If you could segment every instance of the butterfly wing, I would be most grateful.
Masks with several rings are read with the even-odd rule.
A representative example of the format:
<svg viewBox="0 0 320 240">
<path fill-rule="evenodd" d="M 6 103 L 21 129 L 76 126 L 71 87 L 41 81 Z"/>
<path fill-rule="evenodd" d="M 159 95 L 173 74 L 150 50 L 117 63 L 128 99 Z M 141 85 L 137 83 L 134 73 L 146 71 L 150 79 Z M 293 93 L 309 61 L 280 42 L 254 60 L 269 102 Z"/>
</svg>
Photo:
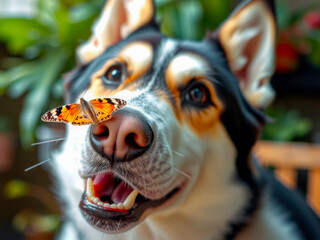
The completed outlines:
<svg viewBox="0 0 320 240">
<path fill-rule="evenodd" d="M 74 125 L 81 125 L 88 124 L 92 123 L 89 119 L 82 115 L 81 110 L 80 104 L 70 104 L 61 106 L 53 109 L 45 113 L 41 118 L 42 121 L 49 122 L 63 122 L 67 123 L 71 122 Z"/>
<path fill-rule="evenodd" d="M 74 125 L 85 125 L 90 124 L 93 122 L 90 119 L 85 116 L 81 114 L 79 115 L 71 122 L 73 126 Z"/>
<path fill-rule="evenodd" d="M 96 99 L 93 99 L 89 101 L 90 105 L 91 105 L 92 109 L 94 109 L 98 122 L 104 121 L 109 119 L 112 117 L 111 114 L 118 110 L 126 105 L 126 101 L 122 100 L 123 99 L 111 98 L 100 98 Z"/>
</svg>

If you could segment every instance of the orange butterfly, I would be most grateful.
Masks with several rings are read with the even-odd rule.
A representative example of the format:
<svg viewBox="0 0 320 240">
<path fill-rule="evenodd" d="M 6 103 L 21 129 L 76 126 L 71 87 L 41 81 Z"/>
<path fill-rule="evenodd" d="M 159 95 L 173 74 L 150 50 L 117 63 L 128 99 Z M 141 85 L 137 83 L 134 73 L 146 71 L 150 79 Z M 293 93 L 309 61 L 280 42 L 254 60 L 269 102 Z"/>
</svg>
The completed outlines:
<svg viewBox="0 0 320 240">
<path fill-rule="evenodd" d="M 77 103 L 65 105 L 55 108 L 45 113 L 41 118 L 42 121 L 49 122 L 64 122 L 68 123 L 70 122 L 74 125 L 96 124 L 97 123 L 112 118 L 111 114 L 118 110 L 126 105 L 126 101 L 120 99 L 114 98 L 99 98 L 88 101 L 80 97 L 80 104 Z"/>
</svg>

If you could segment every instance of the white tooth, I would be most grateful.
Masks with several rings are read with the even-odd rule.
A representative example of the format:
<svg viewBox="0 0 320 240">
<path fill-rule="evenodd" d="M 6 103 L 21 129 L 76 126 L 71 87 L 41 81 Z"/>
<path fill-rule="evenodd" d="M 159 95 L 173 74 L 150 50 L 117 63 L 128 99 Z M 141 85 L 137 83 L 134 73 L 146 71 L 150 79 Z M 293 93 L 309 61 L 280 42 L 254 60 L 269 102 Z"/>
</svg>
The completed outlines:
<svg viewBox="0 0 320 240">
<path fill-rule="evenodd" d="M 95 192 L 92 179 L 90 178 L 87 179 L 87 184 L 86 191 L 87 197 L 93 197 L 95 194 Z"/>
<path fill-rule="evenodd" d="M 125 209 L 128 210 L 130 210 L 133 206 L 135 202 L 137 196 L 139 192 L 137 190 L 133 190 L 129 195 L 126 200 L 125 200 L 123 204 Z"/>
<path fill-rule="evenodd" d="M 102 206 L 104 203 L 100 201 L 97 203 L 97 205 Z"/>
<path fill-rule="evenodd" d="M 103 206 L 106 207 L 110 208 L 110 204 L 108 203 L 104 203 Z"/>
<path fill-rule="evenodd" d="M 109 206 L 113 209 L 116 209 L 117 207 L 117 205 L 115 204 L 111 204 L 111 206 Z"/>
<path fill-rule="evenodd" d="M 117 208 L 121 210 L 122 209 L 124 209 L 124 207 L 123 203 L 118 203 L 117 206 Z"/>
<path fill-rule="evenodd" d="M 93 203 L 97 204 L 100 200 L 100 199 L 96 197 L 93 199 Z"/>
</svg>

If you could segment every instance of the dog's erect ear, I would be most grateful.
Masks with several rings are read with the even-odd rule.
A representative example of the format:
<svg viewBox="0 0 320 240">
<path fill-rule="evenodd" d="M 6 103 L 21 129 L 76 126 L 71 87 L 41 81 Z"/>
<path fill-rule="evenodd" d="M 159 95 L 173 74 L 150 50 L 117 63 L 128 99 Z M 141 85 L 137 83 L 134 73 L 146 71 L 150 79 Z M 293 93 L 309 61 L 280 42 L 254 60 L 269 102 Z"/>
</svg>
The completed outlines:
<svg viewBox="0 0 320 240">
<path fill-rule="evenodd" d="M 93 27 L 93 32 L 91 38 L 77 49 L 77 57 L 81 63 L 86 63 L 94 59 L 110 46 L 125 38 L 132 32 L 152 21 L 154 16 L 154 7 L 153 0 L 108 0 L 103 10 L 101 15 Z"/>
<path fill-rule="evenodd" d="M 274 72 L 274 67 L 275 53 L 274 53 L 276 33 L 276 26 L 272 3 L 261 0 L 252 0 L 247 2 L 235 10 L 233 14 L 222 25 L 218 31 L 218 37 L 221 45 L 226 55 L 230 68 L 237 78 L 244 95 L 250 104 L 258 108 L 263 108 L 271 102 L 274 96 L 274 92 L 270 84 L 270 78 Z"/>
</svg>

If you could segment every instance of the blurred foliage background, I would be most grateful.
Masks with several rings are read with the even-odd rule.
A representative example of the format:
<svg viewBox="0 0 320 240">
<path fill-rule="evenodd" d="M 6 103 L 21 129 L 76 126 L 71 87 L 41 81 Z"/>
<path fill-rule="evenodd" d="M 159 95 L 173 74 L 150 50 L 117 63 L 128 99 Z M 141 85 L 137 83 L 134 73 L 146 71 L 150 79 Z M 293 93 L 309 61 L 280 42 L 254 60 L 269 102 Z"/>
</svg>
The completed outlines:
<svg viewBox="0 0 320 240">
<path fill-rule="evenodd" d="M 0 124 L 0 153 L 6 157 L 12 157 L 11 149 L 20 159 L 35 158 L 34 153 L 25 152 L 36 139 L 36 130 L 41 126 L 40 117 L 47 110 L 62 104 L 64 92 L 62 77 L 64 73 L 69 71 L 76 65 L 75 48 L 90 37 L 91 27 L 104 5 L 105 0 L 0 0 L 0 97 L 1 101 Z M 277 48 L 276 75 L 282 77 L 287 75 L 290 81 L 300 72 L 304 73 L 306 64 L 315 70 L 313 82 L 319 81 L 320 57 L 320 4 L 315 1 L 310 0 L 311 4 L 293 11 L 287 0 L 276 0 L 279 32 Z M 157 19 L 161 24 L 161 28 L 164 33 L 175 38 L 197 40 L 202 39 L 207 31 L 216 29 L 219 25 L 230 13 L 241 0 L 155 0 L 157 11 Z M 0 188 L 4 189 L 3 194 L 6 198 L 19 203 L 19 199 L 30 198 L 42 203 L 42 214 L 35 216 L 34 211 L 17 209 L 11 211 L 16 213 L 14 220 L 15 227 L 22 231 L 28 220 L 35 224 L 34 228 L 46 230 L 48 226 L 55 226 L 54 232 L 59 226 L 57 215 L 59 211 L 54 206 L 48 205 L 48 198 L 42 199 L 36 192 L 42 192 L 44 196 L 48 196 L 45 187 L 35 185 L 36 180 L 30 180 L 22 174 L 25 164 L 13 169 L 17 171 L 8 175 L 1 175 L 7 180 L 5 184 L 0 184 Z M 285 141 L 304 140 L 314 126 L 314 121 L 302 116 L 297 110 L 280 106 L 277 102 L 265 111 L 272 118 L 272 122 L 267 125 L 262 135 L 262 139 Z M 29 2 L 30 12 L 24 14 L 18 13 L 26 2 Z M 44 173 L 36 172 L 35 176 L 45 182 L 50 181 Z M 9 116 L 9 110 L 3 111 L 7 107 L 18 110 Z M 15 5 L 17 12 L 11 12 L 9 6 Z M 19 128 L 14 124 L 19 117 Z M 24 180 L 11 180 L 20 176 Z M 16 106 L 16 102 L 21 102 L 22 106 Z M 285 87 L 292 85 L 289 81 Z M 4 172 L 1 168 L 0 160 L 0 173 Z M 31 207 L 36 208 L 33 202 Z M 29 205 L 25 201 L 23 205 Z M 299 88 L 300 93 L 304 90 Z M 15 128 L 19 129 L 17 134 Z"/>
<path fill-rule="evenodd" d="M 1 60 L 2 71 L 0 73 L 0 94 L 7 94 L 14 99 L 23 96 L 24 100 L 23 108 L 20 117 L 20 128 L 22 144 L 27 148 L 35 139 L 35 130 L 38 125 L 41 114 L 50 106 L 55 106 L 61 101 L 63 94 L 63 89 L 61 77 L 63 73 L 70 70 L 75 64 L 75 57 L 74 52 L 76 47 L 83 41 L 89 38 L 91 26 L 104 4 L 101 0 L 88 1 L 78 0 L 38 0 L 34 6 L 34 13 L 28 18 L 4 18 L 0 19 L 0 41 L 4 43 L 9 55 Z"/>
</svg>

